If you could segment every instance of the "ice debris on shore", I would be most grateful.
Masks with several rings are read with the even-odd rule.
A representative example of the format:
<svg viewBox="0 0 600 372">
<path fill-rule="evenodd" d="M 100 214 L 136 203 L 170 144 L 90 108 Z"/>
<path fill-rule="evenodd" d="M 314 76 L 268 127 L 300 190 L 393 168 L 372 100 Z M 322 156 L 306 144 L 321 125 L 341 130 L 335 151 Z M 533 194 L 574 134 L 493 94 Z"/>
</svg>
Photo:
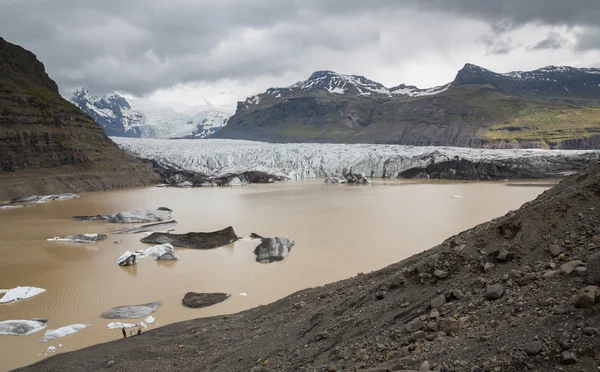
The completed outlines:
<svg viewBox="0 0 600 372">
<path fill-rule="evenodd" d="M 4 293 L 4 297 L 0 298 L 0 303 L 5 303 L 17 300 L 20 300 L 30 298 L 46 291 L 45 289 L 40 288 L 36 287 L 24 286 L 20 286 L 10 289 L 4 289 L 0 290 L 0 294 Z"/>
<path fill-rule="evenodd" d="M 144 322 L 134 323 L 110 322 L 106 327 L 109 329 L 113 329 L 132 328 L 139 328 L 137 327 L 147 328 L 146 324 Z"/>
<path fill-rule="evenodd" d="M 75 333 L 92 325 L 90 324 L 71 324 L 73 325 L 66 326 L 53 330 L 47 330 L 42 338 L 39 342 L 45 343 L 54 339 L 64 337 Z"/>
<path fill-rule="evenodd" d="M 44 203 L 49 201 L 62 200 L 67 200 L 77 198 L 79 198 L 79 196 L 75 194 L 69 193 L 61 193 L 63 194 L 41 195 L 33 195 L 21 197 L 10 200 L 7 204 L 18 203 Z"/>
<path fill-rule="evenodd" d="M 157 245 L 146 249 L 146 250 L 127 251 L 114 262 L 120 266 L 132 266 L 136 264 L 138 259 L 144 258 L 150 256 L 155 256 L 157 261 L 164 260 L 178 260 L 181 258 L 176 255 L 174 249 L 173 245 L 167 243 L 165 244 Z"/>
<path fill-rule="evenodd" d="M 103 234 L 91 233 L 85 233 L 83 234 L 71 235 L 63 237 L 48 238 L 47 241 L 67 242 L 84 243 L 93 243 L 100 240 L 107 240 L 107 235 Z"/>
<path fill-rule="evenodd" d="M 0 335 L 8 335 L 27 336 L 42 330 L 46 328 L 47 326 L 48 319 L 32 319 L 28 320 L 8 320 L 0 322 Z"/>
</svg>

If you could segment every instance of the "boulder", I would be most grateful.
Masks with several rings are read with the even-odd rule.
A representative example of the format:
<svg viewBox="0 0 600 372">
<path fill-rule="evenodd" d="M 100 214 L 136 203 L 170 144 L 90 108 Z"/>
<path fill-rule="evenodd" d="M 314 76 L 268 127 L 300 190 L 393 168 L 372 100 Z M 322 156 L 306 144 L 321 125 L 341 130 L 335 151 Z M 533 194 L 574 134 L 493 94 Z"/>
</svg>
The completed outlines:
<svg viewBox="0 0 600 372">
<path fill-rule="evenodd" d="M 158 310 L 159 307 L 163 304 L 162 301 L 158 301 L 149 303 L 137 305 L 128 305 L 115 307 L 107 310 L 100 315 L 101 318 L 108 319 L 134 319 L 148 316 Z"/>
<path fill-rule="evenodd" d="M 486 299 L 491 300 L 495 300 L 499 299 L 503 296 L 504 292 L 504 289 L 502 285 L 498 284 L 494 284 L 486 287 L 486 293 L 485 295 Z"/>
<path fill-rule="evenodd" d="M 87 233 L 83 234 L 73 235 L 62 237 L 56 237 L 47 239 L 47 241 L 69 242 L 82 243 L 94 243 L 94 242 L 107 239 L 107 235 L 103 234 L 91 233 Z"/>
<path fill-rule="evenodd" d="M 182 234 L 160 233 L 156 232 L 140 240 L 144 243 L 163 244 L 168 243 L 178 247 L 198 249 L 210 249 L 226 245 L 236 241 L 239 239 L 231 226 L 224 229 L 212 232 L 202 233 L 204 232 L 193 232 Z"/>
<path fill-rule="evenodd" d="M 185 294 L 182 303 L 185 307 L 194 308 L 202 308 L 206 307 L 211 306 L 224 301 L 230 297 L 230 294 L 220 293 L 203 293 L 189 292 Z"/>
<path fill-rule="evenodd" d="M 549 251 L 551 255 L 555 257 L 559 255 L 562 251 L 561 247 L 559 245 L 555 244 L 549 246 Z"/>
<path fill-rule="evenodd" d="M 594 306 L 595 302 L 596 295 L 598 291 L 598 286 L 587 286 L 579 291 L 579 293 L 573 298 L 573 302 L 576 308 L 588 308 Z"/>
<path fill-rule="evenodd" d="M 441 294 L 442 295 L 439 295 L 430 300 L 430 307 L 433 308 L 440 308 L 446 303 L 446 299 L 445 295 Z"/>
<path fill-rule="evenodd" d="M 543 346 L 541 341 L 537 340 L 536 340 L 525 345 L 524 349 L 527 354 L 532 356 L 540 354 L 541 351 Z"/>
<path fill-rule="evenodd" d="M 578 266 L 583 265 L 583 262 L 579 260 L 574 260 L 570 261 L 565 263 L 566 264 L 561 265 L 560 270 L 562 274 L 567 275 L 571 274 Z"/>
<path fill-rule="evenodd" d="M 0 335 L 8 335 L 27 336 L 31 334 L 35 333 L 43 329 L 47 326 L 48 319 L 32 319 L 30 320 L 8 320 L 0 322 Z"/>
<path fill-rule="evenodd" d="M 293 240 L 285 238 L 275 237 L 277 238 L 262 238 L 260 244 L 254 249 L 254 253 L 256 256 L 256 261 L 262 263 L 268 263 L 276 261 L 280 261 L 284 259 L 289 253 L 294 244 L 295 244 Z"/>
<path fill-rule="evenodd" d="M 106 221 L 109 223 L 144 223 L 159 222 L 171 220 L 171 213 L 163 210 L 136 210 L 132 211 L 127 211 L 114 214 L 85 216 L 74 216 L 72 220 L 79 221 Z"/>
<path fill-rule="evenodd" d="M 587 270 L 586 271 L 587 281 L 592 284 L 600 284 L 600 252 L 596 252 L 589 257 L 587 261 L 586 266 Z"/>
<path fill-rule="evenodd" d="M 457 320 L 452 317 L 445 317 L 440 324 L 440 330 L 449 336 L 458 334 L 460 326 Z"/>
<path fill-rule="evenodd" d="M 418 317 L 407 323 L 405 327 L 408 332 L 412 333 L 422 329 L 425 325 L 422 320 Z"/>
</svg>

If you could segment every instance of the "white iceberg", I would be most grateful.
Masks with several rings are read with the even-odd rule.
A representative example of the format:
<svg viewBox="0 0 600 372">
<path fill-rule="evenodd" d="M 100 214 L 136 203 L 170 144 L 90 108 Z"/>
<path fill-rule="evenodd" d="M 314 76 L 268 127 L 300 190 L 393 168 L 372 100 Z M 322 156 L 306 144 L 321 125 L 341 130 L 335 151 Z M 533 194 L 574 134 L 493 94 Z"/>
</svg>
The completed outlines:
<svg viewBox="0 0 600 372">
<path fill-rule="evenodd" d="M 0 294 L 5 292 L 4 296 L 0 299 L 0 303 L 5 303 L 17 300 L 26 299 L 37 295 L 46 291 L 45 289 L 35 287 L 25 286 L 23 287 L 19 286 L 12 289 L 6 289 L 0 290 Z"/>
<path fill-rule="evenodd" d="M 90 324 L 74 324 L 67 326 L 63 327 L 53 330 L 47 330 L 42 338 L 39 342 L 45 343 L 54 339 L 64 337 L 75 333 L 92 325 Z"/>
<path fill-rule="evenodd" d="M 47 348 L 47 352 L 54 352 L 56 351 L 56 347 L 52 346 L 50 346 Z"/>
<path fill-rule="evenodd" d="M 150 324 L 154 323 L 155 321 L 155 317 L 151 316 L 150 316 L 145 319 L 145 323 Z"/>
<path fill-rule="evenodd" d="M 10 335 L 27 336 L 42 330 L 46 328 L 48 319 L 32 319 L 30 320 L 9 320 L 0 322 L 0 335 Z"/>
<path fill-rule="evenodd" d="M 114 261 L 115 263 L 121 266 L 128 266 L 135 265 L 138 259 L 145 258 L 149 256 L 155 256 L 157 260 L 179 260 L 180 258 L 175 253 L 173 245 L 169 243 L 165 243 L 167 244 L 163 244 L 150 247 L 145 250 L 127 251 Z"/>
</svg>

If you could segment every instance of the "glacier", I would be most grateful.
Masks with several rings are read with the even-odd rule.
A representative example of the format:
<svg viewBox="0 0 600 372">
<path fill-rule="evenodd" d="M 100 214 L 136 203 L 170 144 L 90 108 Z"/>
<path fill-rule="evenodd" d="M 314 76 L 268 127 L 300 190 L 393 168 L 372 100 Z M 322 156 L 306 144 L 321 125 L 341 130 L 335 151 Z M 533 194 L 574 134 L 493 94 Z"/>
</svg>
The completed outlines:
<svg viewBox="0 0 600 372">
<path fill-rule="evenodd" d="M 259 171 L 294 179 L 321 178 L 338 176 L 346 172 L 363 173 L 370 177 L 381 178 L 427 178 L 472 179 L 539 178 L 562 177 L 580 170 L 588 164 L 599 159 L 599 150 L 562 150 L 516 149 L 502 150 L 444 147 L 432 147 L 366 144 L 268 143 L 253 141 L 212 139 L 188 140 L 146 139 L 112 137 L 113 141 L 130 154 L 138 158 L 152 161 L 156 166 L 170 169 L 202 173 L 213 177 L 250 171 Z"/>
</svg>

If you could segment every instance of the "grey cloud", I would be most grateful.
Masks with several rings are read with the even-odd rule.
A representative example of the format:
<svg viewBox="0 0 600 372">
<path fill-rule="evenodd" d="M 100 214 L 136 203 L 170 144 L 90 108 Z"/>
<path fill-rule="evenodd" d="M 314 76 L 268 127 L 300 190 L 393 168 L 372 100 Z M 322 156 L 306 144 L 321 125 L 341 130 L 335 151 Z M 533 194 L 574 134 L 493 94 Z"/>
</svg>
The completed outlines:
<svg viewBox="0 0 600 372">
<path fill-rule="evenodd" d="M 510 38 L 502 39 L 490 36 L 486 36 L 481 38 L 481 42 L 486 46 L 486 55 L 504 55 L 508 54 L 516 48 L 513 44 L 513 42 Z"/>
<path fill-rule="evenodd" d="M 308 57 L 325 68 L 330 61 L 327 56 L 336 51 L 345 52 L 350 59 L 356 52 L 378 46 L 387 28 L 400 23 L 410 24 L 415 33 L 425 28 L 434 27 L 442 45 L 446 40 L 445 24 L 420 24 L 417 17 L 428 14 L 446 17 L 450 20 L 465 19 L 483 21 L 499 34 L 528 23 L 575 26 L 594 25 L 600 17 L 600 4 L 595 0 L 487 0 L 310 0 L 294 1 L 272 0 L 230 0 L 208 1 L 186 0 L 0 0 L 0 35 L 35 52 L 46 65 L 50 73 L 63 88 L 86 86 L 98 92 L 120 91 L 143 95 L 158 89 L 191 82 L 215 82 L 221 79 L 248 80 L 263 76 L 279 76 L 290 71 L 304 71 Z M 499 38 L 486 46 L 489 54 L 507 54 L 513 49 L 512 44 Z M 595 44 L 592 35 L 581 37 L 578 47 L 588 48 Z M 403 58 L 411 50 L 396 50 L 395 59 Z M 410 40 L 414 35 L 408 33 L 401 36 Z"/>
<path fill-rule="evenodd" d="M 580 51 L 595 50 L 600 50 L 600 27 L 591 27 L 593 28 L 588 28 L 578 34 L 578 39 L 575 48 Z"/>
<path fill-rule="evenodd" d="M 533 51 L 538 50 L 555 50 L 563 48 L 567 46 L 568 41 L 557 32 L 553 31 L 548 33 L 546 38 L 533 45 L 527 47 L 527 50 Z"/>
</svg>

